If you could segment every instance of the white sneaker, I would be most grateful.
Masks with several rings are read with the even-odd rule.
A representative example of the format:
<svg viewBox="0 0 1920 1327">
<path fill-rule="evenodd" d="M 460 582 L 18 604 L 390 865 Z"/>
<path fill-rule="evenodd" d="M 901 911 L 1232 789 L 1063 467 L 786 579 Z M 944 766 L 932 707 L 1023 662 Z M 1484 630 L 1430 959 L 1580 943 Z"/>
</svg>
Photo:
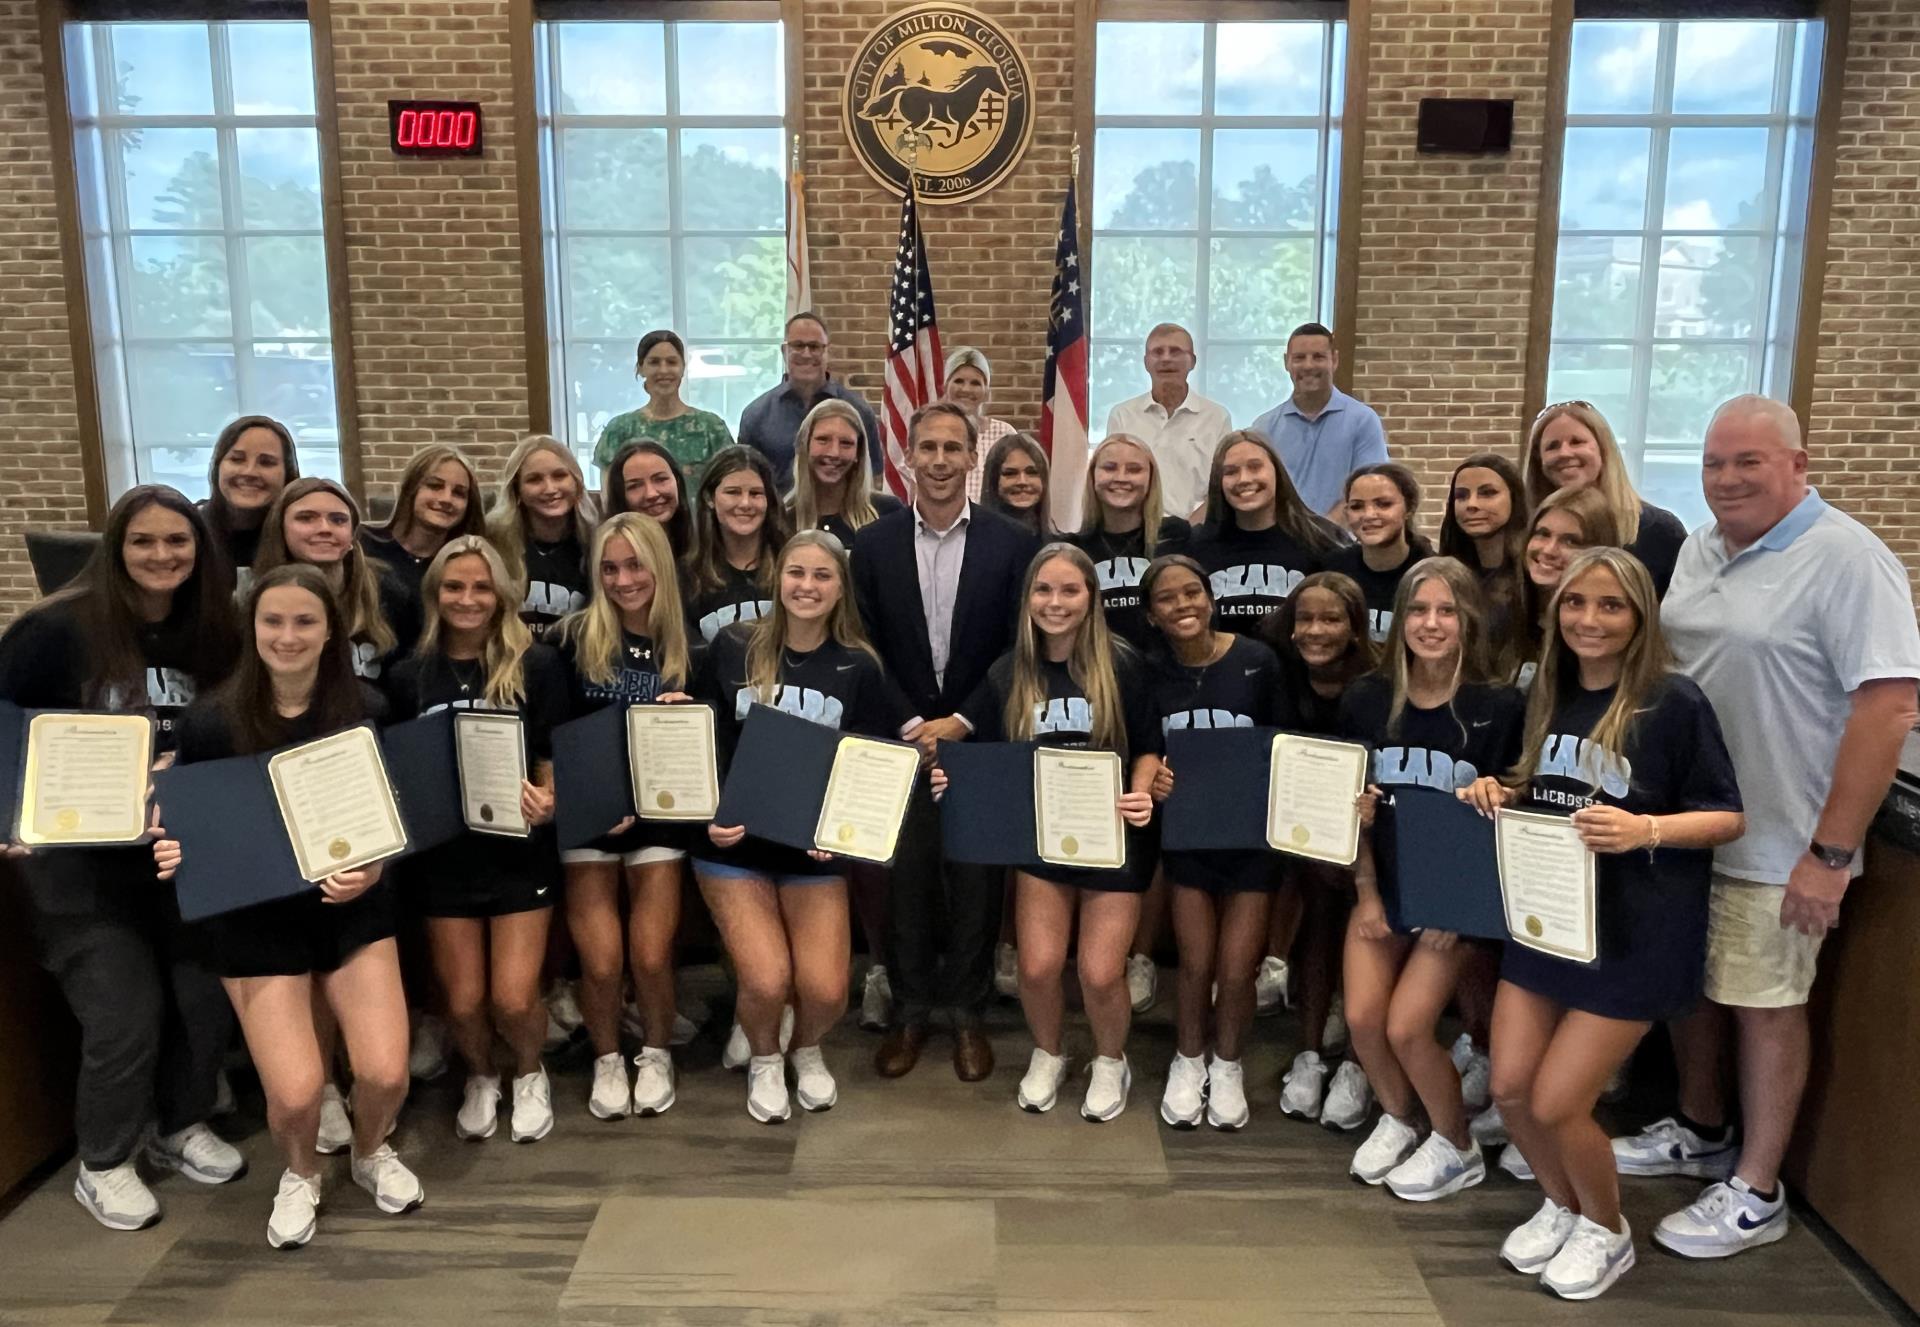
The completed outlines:
<svg viewBox="0 0 1920 1327">
<path fill-rule="evenodd" d="M 1463 1032 L 1451 1048 L 1451 1058 L 1461 1079 L 1461 1089 L 1464 1106 L 1469 1113 L 1479 1112 L 1490 1104 L 1490 1058 L 1476 1049 L 1470 1036 Z"/>
<path fill-rule="evenodd" d="M 785 1059 L 783 1055 L 752 1056 L 748 1064 L 747 1086 L 747 1106 L 750 1116 L 761 1124 L 782 1123 L 791 1117 L 790 1099 L 785 1076 Z"/>
<path fill-rule="evenodd" d="M 733 1024 L 721 1058 L 722 1067 L 731 1070 L 743 1070 L 753 1057 L 749 1041 L 740 1023 L 736 1020 Z M 787 1005 L 783 1010 L 780 1027 L 779 1044 L 783 1053 L 787 1050 L 791 1042 L 794 1025 L 794 1009 Z"/>
<path fill-rule="evenodd" d="M 1289 1070 L 1283 1075 L 1280 1107 L 1284 1115 L 1309 1120 L 1316 1120 L 1320 1117 L 1329 1069 L 1318 1053 L 1303 1050 L 1296 1055 Z"/>
<path fill-rule="evenodd" d="M 1130 1067 L 1124 1055 L 1119 1058 L 1096 1056 L 1090 1066 L 1090 1082 L 1081 1110 L 1082 1117 L 1092 1122 L 1108 1122 L 1125 1110 L 1131 1080 Z"/>
<path fill-rule="evenodd" d="M 1067 1072 L 1067 1062 L 1065 1056 L 1056 1056 L 1036 1047 L 1032 1054 L 1029 1067 L 1019 1086 L 1017 1100 L 1021 1109 L 1034 1113 L 1043 1113 L 1052 1110 Z"/>
<path fill-rule="evenodd" d="M 1535 1173 L 1517 1146 L 1510 1141 L 1503 1149 L 1497 1168 L 1512 1178 L 1522 1182 L 1531 1182 L 1535 1180 Z"/>
<path fill-rule="evenodd" d="M 352 1157 L 350 1169 L 354 1182 L 374 1196 L 378 1209 L 389 1214 L 401 1214 L 420 1206 L 424 1200 L 423 1188 L 415 1175 L 397 1156 L 390 1144 L 384 1143 L 365 1159 Z"/>
<path fill-rule="evenodd" d="M 1320 1121 L 1326 1128 L 1351 1132 L 1364 1124 L 1372 1109 L 1374 1098 L 1364 1070 L 1356 1059 L 1345 1059 L 1336 1069 L 1322 1107 Z"/>
<path fill-rule="evenodd" d="M 498 1109 L 502 1094 L 500 1077 L 496 1075 L 470 1075 L 466 1081 L 462 1104 L 456 1114 L 455 1123 L 456 1135 L 464 1140 L 476 1141 L 489 1138 L 496 1132 Z"/>
<path fill-rule="evenodd" d="M 317 1212 L 321 1202 L 321 1187 L 318 1177 L 306 1178 L 286 1169 L 280 1179 L 267 1226 L 267 1237 L 270 1247 L 277 1249 L 304 1246 L 312 1238 L 317 1226 Z"/>
<path fill-rule="evenodd" d="M 1144 1013 L 1152 1007 L 1157 994 L 1157 970 L 1151 958 L 1143 954 L 1133 954 L 1127 959 L 1125 977 L 1132 1008 L 1134 1013 Z"/>
<path fill-rule="evenodd" d="M 1705 1139 L 1673 1117 L 1665 1117 L 1648 1126 L 1636 1135 L 1613 1139 L 1612 1147 L 1619 1173 L 1636 1176 L 1682 1175 L 1713 1180 L 1724 1179 L 1731 1175 L 1739 1150 L 1730 1130 L 1726 1142 Z"/>
<path fill-rule="evenodd" d="M 1483 1182 L 1486 1177 L 1484 1158 L 1477 1143 L 1470 1141 L 1468 1150 L 1463 1152 L 1437 1131 L 1431 1133 L 1413 1154 L 1387 1174 L 1384 1183 L 1396 1196 L 1408 1201 L 1423 1202 L 1441 1199 Z"/>
<path fill-rule="evenodd" d="M 859 1026 L 868 1030 L 884 1030 L 890 1024 L 892 1012 L 892 997 L 889 978 L 885 966 L 876 963 L 869 967 L 864 978 L 859 1017 Z"/>
<path fill-rule="evenodd" d="M 1572 1233 L 1576 1222 L 1576 1215 L 1550 1198 L 1545 1198 L 1539 1210 L 1525 1223 L 1509 1233 L 1502 1245 L 1499 1257 L 1516 1271 L 1530 1275 L 1540 1273 L 1564 1245 Z"/>
<path fill-rule="evenodd" d="M 322 1155 L 335 1155 L 347 1151 L 352 1143 L 352 1127 L 345 1099 L 339 1088 L 330 1081 L 323 1086 L 318 1129 L 315 1145 L 315 1152 Z"/>
<path fill-rule="evenodd" d="M 1630 1227 L 1623 1214 L 1620 1233 L 1613 1232 L 1583 1216 L 1575 1218 L 1574 1228 L 1564 1244 L 1545 1266 L 1541 1276 L 1541 1284 L 1562 1299 L 1586 1300 L 1598 1297 L 1636 1263 Z"/>
<path fill-rule="evenodd" d="M 1323 1031 L 1323 1046 L 1328 1055 L 1346 1050 L 1350 1040 L 1348 1026 L 1344 1016 L 1344 1002 L 1342 994 L 1336 993 L 1332 998 Z"/>
<path fill-rule="evenodd" d="M 619 1051 L 595 1058 L 593 1083 L 589 1101 L 590 1112 L 597 1118 L 604 1120 L 614 1120 L 627 1117 L 632 1109 L 631 1090 L 625 1067 L 625 1058 Z"/>
<path fill-rule="evenodd" d="M 645 1047 L 633 1058 L 636 1069 L 632 1098 L 634 1114 L 643 1117 L 659 1115 L 671 1108 L 676 1099 L 674 1066 L 669 1051 L 658 1047 Z"/>
<path fill-rule="evenodd" d="M 1244 1075 L 1241 1062 L 1237 1060 L 1224 1060 L 1216 1056 L 1211 1059 L 1208 1069 L 1207 1121 L 1211 1127 L 1226 1131 L 1235 1131 L 1245 1126 L 1250 1114 L 1244 1088 Z"/>
<path fill-rule="evenodd" d="M 1261 962 L 1255 977 L 1256 1015 L 1276 1014 L 1289 1006 L 1290 971 L 1287 959 L 1267 954 Z"/>
<path fill-rule="evenodd" d="M 819 1112 L 831 1109 L 837 1102 L 837 1083 L 826 1066 L 820 1046 L 795 1048 L 788 1057 L 795 1074 L 795 1093 L 802 1108 L 810 1112 Z"/>
<path fill-rule="evenodd" d="M 512 1103 L 510 1133 L 512 1141 L 518 1143 L 537 1141 L 547 1135 L 553 1127 L 554 1117 L 551 1105 L 551 1088 L 549 1078 L 543 1066 L 530 1074 L 516 1076 L 512 1082 Z"/>
<path fill-rule="evenodd" d="M 1010 999 L 1017 999 L 1019 992 L 1018 960 L 1016 947 L 1010 943 L 1002 942 L 996 945 L 994 965 L 993 984 L 997 994 Z"/>
<path fill-rule="evenodd" d="M 83 1163 L 79 1166 L 74 1189 L 75 1197 L 100 1224 L 112 1230 L 131 1231 L 143 1229 L 159 1221 L 162 1211 L 157 1199 L 138 1174 L 135 1161 L 130 1158 L 117 1166 L 101 1170 L 92 1170 Z"/>
<path fill-rule="evenodd" d="M 1412 1155 L 1419 1145 L 1419 1137 L 1413 1129 L 1389 1113 L 1383 1113 L 1372 1132 L 1356 1152 L 1350 1166 L 1350 1174 L 1370 1185 L 1380 1185 L 1393 1169 Z"/>
<path fill-rule="evenodd" d="M 633 1041 L 645 1045 L 652 1040 L 642 1019 L 637 1004 L 630 1001 L 622 1006 L 621 1025 L 623 1034 Z M 671 1047 L 682 1047 L 692 1042 L 699 1035 L 699 1024 L 681 1012 L 675 1011 L 667 1044 Z"/>
<path fill-rule="evenodd" d="M 205 1123 L 197 1123 L 170 1135 L 151 1137 L 146 1148 L 147 1160 L 158 1168 L 177 1171 L 195 1182 L 211 1185 L 223 1184 L 243 1176 L 248 1166 L 240 1152 L 218 1136 Z"/>
<path fill-rule="evenodd" d="M 1502 1146 L 1510 1143 L 1510 1136 L 1497 1103 L 1489 1106 L 1469 1120 L 1469 1134 L 1484 1149 Z"/>
<path fill-rule="evenodd" d="M 1161 1116 L 1167 1124 L 1176 1128 L 1189 1129 L 1196 1127 L 1205 1113 L 1205 1101 L 1208 1079 L 1206 1064 L 1202 1058 L 1185 1056 L 1176 1052 L 1171 1063 L 1160 1109 Z"/>
<path fill-rule="evenodd" d="M 1697 1259 L 1723 1258 L 1785 1237 L 1789 1223 L 1784 1184 L 1778 1184 L 1772 1203 L 1761 1199 L 1741 1178 L 1735 1176 L 1726 1181 L 1710 1184 L 1693 1204 L 1662 1219 L 1652 1235 L 1656 1243 L 1680 1256 Z"/>
<path fill-rule="evenodd" d="M 443 1075 L 447 1067 L 445 1026 L 442 1020 L 430 1014 L 420 1013 L 411 1027 L 408 1065 L 409 1077 L 414 1080 L 431 1081 Z"/>
</svg>

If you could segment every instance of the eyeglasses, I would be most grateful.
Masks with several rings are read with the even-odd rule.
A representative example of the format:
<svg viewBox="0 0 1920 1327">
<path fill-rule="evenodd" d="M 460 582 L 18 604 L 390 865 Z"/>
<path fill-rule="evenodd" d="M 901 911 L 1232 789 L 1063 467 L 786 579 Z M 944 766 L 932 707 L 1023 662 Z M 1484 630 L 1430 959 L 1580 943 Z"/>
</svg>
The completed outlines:
<svg viewBox="0 0 1920 1327">
<path fill-rule="evenodd" d="M 785 349 L 791 354 L 819 354 L 824 352 L 827 347 L 826 343 L 822 341 L 790 341 L 785 344 Z"/>
</svg>

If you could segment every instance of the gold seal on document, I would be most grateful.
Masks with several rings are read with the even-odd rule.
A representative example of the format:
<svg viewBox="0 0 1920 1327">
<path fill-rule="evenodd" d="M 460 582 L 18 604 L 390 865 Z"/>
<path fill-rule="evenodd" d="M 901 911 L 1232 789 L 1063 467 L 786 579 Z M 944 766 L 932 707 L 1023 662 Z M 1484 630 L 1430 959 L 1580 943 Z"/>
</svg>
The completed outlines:
<svg viewBox="0 0 1920 1327">
<path fill-rule="evenodd" d="M 1524 921 L 1524 928 L 1531 937 L 1538 938 L 1543 935 L 1544 926 L 1538 916 L 1528 915 Z"/>
<path fill-rule="evenodd" d="M 853 843 L 856 833 L 855 826 L 850 823 L 842 823 L 837 830 L 836 835 L 838 843 L 847 844 Z"/>
<path fill-rule="evenodd" d="M 494 820 L 494 812 L 490 803 L 482 803 L 479 809 L 480 818 L 485 822 L 490 823 Z"/>
<path fill-rule="evenodd" d="M 348 856 L 351 850 L 351 844 L 346 838 L 340 837 L 332 840 L 328 845 L 328 852 L 333 860 L 341 860 Z"/>
<path fill-rule="evenodd" d="M 1062 838 L 1060 846 L 1063 855 L 1067 857 L 1077 856 L 1080 846 L 1076 837 L 1068 834 Z"/>
<path fill-rule="evenodd" d="M 82 816 L 78 810 L 73 808 L 67 808 L 59 810 L 55 817 L 55 824 L 57 831 L 65 833 L 72 832 L 80 828 Z"/>
<path fill-rule="evenodd" d="M 664 790 L 656 794 L 656 804 L 658 809 L 669 810 L 675 806 L 675 799 L 672 792 Z"/>
<path fill-rule="evenodd" d="M 1305 846 L 1311 838 L 1310 830 L 1306 826 L 1297 824 L 1291 828 L 1289 838 L 1296 847 Z"/>
</svg>

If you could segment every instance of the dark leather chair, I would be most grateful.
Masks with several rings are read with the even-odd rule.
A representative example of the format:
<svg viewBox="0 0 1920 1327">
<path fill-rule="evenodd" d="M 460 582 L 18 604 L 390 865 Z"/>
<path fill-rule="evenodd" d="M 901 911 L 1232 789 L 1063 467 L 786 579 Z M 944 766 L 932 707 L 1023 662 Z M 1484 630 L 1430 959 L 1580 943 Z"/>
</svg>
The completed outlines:
<svg viewBox="0 0 1920 1327">
<path fill-rule="evenodd" d="M 99 546 L 102 537 L 95 531 L 34 531 L 25 533 L 26 550 L 41 595 L 51 594 L 74 580 Z"/>
</svg>

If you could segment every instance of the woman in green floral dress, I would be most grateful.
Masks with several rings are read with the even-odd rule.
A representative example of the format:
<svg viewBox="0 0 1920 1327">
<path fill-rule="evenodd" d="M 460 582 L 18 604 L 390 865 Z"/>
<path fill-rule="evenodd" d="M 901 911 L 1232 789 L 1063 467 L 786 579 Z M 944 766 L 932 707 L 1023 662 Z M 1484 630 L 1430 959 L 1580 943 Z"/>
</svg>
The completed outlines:
<svg viewBox="0 0 1920 1327">
<path fill-rule="evenodd" d="M 647 333 L 638 344 L 635 375 L 643 381 L 649 400 L 644 407 L 615 416 L 604 426 L 594 450 L 594 463 L 604 468 L 624 444 L 644 437 L 664 444 L 685 473 L 696 475 L 707 459 L 735 441 L 721 416 L 685 405 L 678 394 L 685 377 L 687 360 L 683 341 L 673 331 L 657 330 Z"/>
</svg>

